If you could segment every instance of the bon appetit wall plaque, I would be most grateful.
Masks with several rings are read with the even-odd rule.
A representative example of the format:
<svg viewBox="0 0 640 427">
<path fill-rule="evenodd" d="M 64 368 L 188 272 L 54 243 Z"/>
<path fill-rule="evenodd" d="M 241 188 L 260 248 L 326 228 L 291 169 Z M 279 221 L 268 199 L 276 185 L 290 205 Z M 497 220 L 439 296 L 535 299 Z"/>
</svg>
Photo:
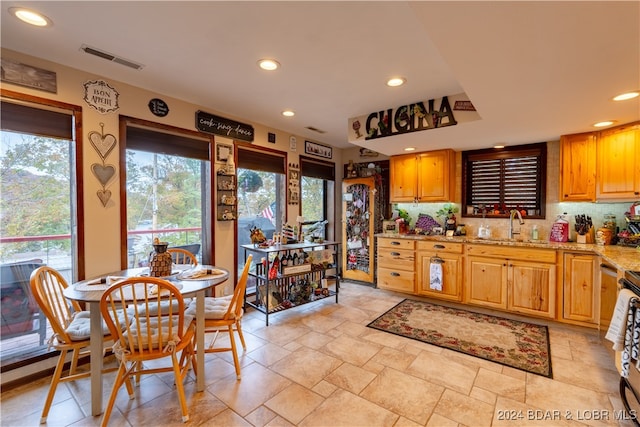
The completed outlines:
<svg viewBox="0 0 640 427">
<path fill-rule="evenodd" d="M 195 119 L 196 123 L 196 127 L 199 131 L 216 135 L 224 136 L 229 138 L 251 142 L 254 140 L 254 128 L 250 125 L 238 122 L 211 114 L 201 111 L 197 111 Z"/>
</svg>

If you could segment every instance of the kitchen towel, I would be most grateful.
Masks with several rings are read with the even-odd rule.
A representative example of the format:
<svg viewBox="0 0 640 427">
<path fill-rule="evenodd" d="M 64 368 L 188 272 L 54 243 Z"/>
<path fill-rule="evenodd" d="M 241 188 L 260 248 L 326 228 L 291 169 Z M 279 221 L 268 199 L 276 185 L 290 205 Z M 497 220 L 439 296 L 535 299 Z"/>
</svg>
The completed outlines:
<svg viewBox="0 0 640 427">
<path fill-rule="evenodd" d="M 442 264 L 439 262 L 431 262 L 430 267 L 430 288 L 433 290 L 442 291 L 442 275 L 443 277 Z"/>
<path fill-rule="evenodd" d="M 632 299 L 637 299 L 635 293 L 630 290 L 625 288 L 620 290 L 616 303 L 610 325 L 606 334 L 605 338 L 613 343 L 612 350 L 619 351 L 623 350 L 625 342 L 625 334 L 627 329 L 629 310 Z"/>
</svg>

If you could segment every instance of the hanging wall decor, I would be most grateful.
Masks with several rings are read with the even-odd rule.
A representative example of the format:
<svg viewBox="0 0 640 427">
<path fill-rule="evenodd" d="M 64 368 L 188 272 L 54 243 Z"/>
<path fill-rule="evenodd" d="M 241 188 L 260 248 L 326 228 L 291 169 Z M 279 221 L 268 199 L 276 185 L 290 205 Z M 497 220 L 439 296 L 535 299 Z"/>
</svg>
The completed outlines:
<svg viewBox="0 0 640 427">
<path fill-rule="evenodd" d="M 96 194 L 105 208 L 112 195 L 111 191 L 106 188 L 108 183 L 116 176 L 116 166 L 105 163 L 106 158 L 116 146 L 117 141 L 114 135 L 110 134 L 104 134 L 104 123 L 100 123 L 101 129 L 100 133 L 94 131 L 90 132 L 88 136 L 90 142 L 102 160 L 102 163 L 94 163 L 90 166 L 92 172 L 102 186 L 102 190 L 97 190 Z"/>
<path fill-rule="evenodd" d="M 119 94 L 117 90 L 106 82 L 102 80 L 95 80 L 84 83 L 84 100 L 87 104 L 103 114 L 116 111 L 120 108 L 118 102 Z"/>
<path fill-rule="evenodd" d="M 289 163 L 288 190 L 288 204 L 293 205 L 298 205 L 300 198 L 300 169 L 298 164 Z"/>
<path fill-rule="evenodd" d="M 332 159 L 332 147 L 316 143 L 311 141 L 305 140 L 305 153 L 314 155 L 330 159 Z"/>
</svg>

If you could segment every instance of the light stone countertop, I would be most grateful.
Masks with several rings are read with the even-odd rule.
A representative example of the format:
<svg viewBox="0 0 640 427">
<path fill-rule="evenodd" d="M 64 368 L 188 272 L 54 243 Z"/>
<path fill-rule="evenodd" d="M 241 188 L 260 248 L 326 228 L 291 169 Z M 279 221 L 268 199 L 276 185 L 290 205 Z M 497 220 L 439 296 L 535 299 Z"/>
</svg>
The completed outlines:
<svg viewBox="0 0 640 427">
<path fill-rule="evenodd" d="M 626 271 L 640 271 L 640 250 L 632 247 L 609 245 L 602 246 L 594 244 L 581 244 L 574 242 L 559 243 L 542 240 L 535 240 L 483 239 L 471 236 L 456 236 L 452 237 L 410 234 L 386 233 L 378 233 L 375 237 L 416 240 L 417 241 L 441 241 L 472 244 L 482 244 L 508 246 L 530 247 L 569 251 L 577 251 L 593 253 L 602 256 L 603 259 L 618 269 Z"/>
</svg>

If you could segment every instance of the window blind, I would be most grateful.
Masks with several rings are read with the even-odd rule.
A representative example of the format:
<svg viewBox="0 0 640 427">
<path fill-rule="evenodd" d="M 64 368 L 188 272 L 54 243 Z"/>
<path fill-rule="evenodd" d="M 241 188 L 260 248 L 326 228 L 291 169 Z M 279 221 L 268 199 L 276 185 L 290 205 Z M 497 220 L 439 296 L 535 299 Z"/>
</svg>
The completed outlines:
<svg viewBox="0 0 640 427">
<path fill-rule="evenodd" d="M 304 157 L 300 157 L 300 172 L 302 176 L 304 176 L 332 181 L 335 181 L 335 164 L 327 162 L 324 162 Z"/>
<path fill-rule="evenodd" d="M 248 148 L 238 145 L 238 154 L 237 167 L 247 169 L 282 174 L 286 174 L 286 155 L 283 153 L 273 151 L 261 151 Z"/>
<path fill-rule="evenodd" d="M 463 152 L 463 167 L 465 175 L 463 182 L 465 186 L 463 193 L 465 197 L 463 204 L 467 206 L 485 206 L 492 208 L 497 204 L 500 210 L 517 208 L 535 211 L 544 215 L 546 162 L 546 143 L 511 147 L 501 150 L 496 149 L 469 151 Z"/>
<path fill-rule="evenodd" d="M 2 101 L 0 106 L 1 110 L 0 119 L 2 129 L 17 132 L 69 140 L 73 140 L 73 119 L 72 112 L 66 113 L 31 107 L 15 103 Z"/>
</svg>

